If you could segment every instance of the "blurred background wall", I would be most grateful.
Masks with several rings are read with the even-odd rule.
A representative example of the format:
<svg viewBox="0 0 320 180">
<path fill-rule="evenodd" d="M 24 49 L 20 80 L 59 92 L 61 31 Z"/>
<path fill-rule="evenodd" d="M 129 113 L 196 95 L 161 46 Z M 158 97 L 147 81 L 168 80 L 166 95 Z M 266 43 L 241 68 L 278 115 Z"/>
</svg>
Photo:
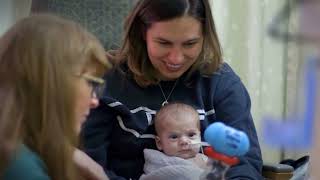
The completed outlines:
<svg viewBox="0 0 320 180">
<path fill-rule="evenodd" d="M 4 33 L 9 27 L 19 19 L 28 15 L 30 11 L 31 3 L 32 0 L 0 0 L 0 35 Z"/>
</svg>

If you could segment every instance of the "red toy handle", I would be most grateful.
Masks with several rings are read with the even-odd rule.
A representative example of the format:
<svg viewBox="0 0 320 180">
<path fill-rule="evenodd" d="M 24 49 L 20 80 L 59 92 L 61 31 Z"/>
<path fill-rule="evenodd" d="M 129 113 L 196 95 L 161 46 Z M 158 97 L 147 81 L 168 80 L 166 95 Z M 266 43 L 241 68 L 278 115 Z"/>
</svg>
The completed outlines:
<svg viewBox="0 0 320 180">
<path fill-rule="evenodd" d="M 231 166 L 235 165 L 239 163 L 239 159 L 237 157 L 233 157 L 227 156 L 217 152 L 210 146 L 204 148 L 204 154 L 213 159 L 215 159 L 223 162 Z"/>
</svg>

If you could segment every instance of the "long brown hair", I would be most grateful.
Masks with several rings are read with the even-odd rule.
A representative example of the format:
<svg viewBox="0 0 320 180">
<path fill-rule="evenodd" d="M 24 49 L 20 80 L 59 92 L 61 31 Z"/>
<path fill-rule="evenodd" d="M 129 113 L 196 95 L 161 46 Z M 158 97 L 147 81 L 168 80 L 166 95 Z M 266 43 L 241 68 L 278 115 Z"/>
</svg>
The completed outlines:
<svg viewBox="0 0 320 180">
<path fill-rule="evenodd" d="M 198 70 L 205 75 L 209 75 L 215 72 L 222 62 L 222 53 L 209 3 L 208 0 L 140 0 L 129 15 L 125 23 L 125 29 L 124 40 L 121 48 L 113 58 L 120 63 L 126 62 L 130 70 L 133 74 L 135 81 L 142 86 L 146 86 L 157 83 L 159 80 L 155 69 L 148 58 L 147 51 L 147 46 L 144 37 L 148 28 L 154 23 L 156 22 L 169 20 L 187 15 L 193 17 L 201 22 L 204 36 L 204 41 L 203 48 L 195 64 L 190 68 L 189 75 L 191 75 L 194 71 Z"/>
<path fill-rule="evenodd" d="M 85 72 L 87 68 L 96 68 L 96 76 L 102 76 L 111 66 L 105 55 L 104 49 L 97 39 L 91 34 L 86 31 L 79 25 L 71 21 L 47 14 L 38 14 L 23 19 L 13 26 L 0 40 L 0 95 L 1 99 L 0 118 L 0 168 L 3 169 L 10 159 L 14 151 L 20 143 L 24 144 L 40 156 L 47 166 L 48 173 L 51 178 L 56 180 L 65 179 L 71 180 L 79 178 L 72 160 L 72 156 L 74 149 L 78 143 L 78 138 L 75 129 L 75 92 L 77 91 L 74 79 L 74 75 L 78 72 Z"/>
</svg>

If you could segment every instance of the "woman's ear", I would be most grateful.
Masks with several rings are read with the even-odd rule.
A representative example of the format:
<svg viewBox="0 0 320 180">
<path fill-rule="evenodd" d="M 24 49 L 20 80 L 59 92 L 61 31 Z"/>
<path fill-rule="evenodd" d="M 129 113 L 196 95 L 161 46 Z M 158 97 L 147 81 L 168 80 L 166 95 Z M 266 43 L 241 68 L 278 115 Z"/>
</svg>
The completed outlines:
<svg viewBox="0 0 320 180">
<path fill-rule="evenodd" d="M 155 138 L 157 148 L 159 149 L 157 150 L 162 150 L 162 147 L 160 138 L 157 136 Z"/>
</svg>

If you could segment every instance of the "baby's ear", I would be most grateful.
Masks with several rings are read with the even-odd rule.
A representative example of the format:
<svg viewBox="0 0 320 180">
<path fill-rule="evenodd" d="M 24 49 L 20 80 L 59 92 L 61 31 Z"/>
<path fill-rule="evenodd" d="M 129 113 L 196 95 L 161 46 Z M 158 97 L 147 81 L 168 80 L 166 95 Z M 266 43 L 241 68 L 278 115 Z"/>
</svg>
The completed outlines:
<svg viewBox="0 0 320 180">
<path fill-rule="evenodd" d="M 159 137 L 157 135 L 155 138 L 156 145 L 158 149 L 158 150 L 162 150 L 161 142 Z"/>
</svg>

